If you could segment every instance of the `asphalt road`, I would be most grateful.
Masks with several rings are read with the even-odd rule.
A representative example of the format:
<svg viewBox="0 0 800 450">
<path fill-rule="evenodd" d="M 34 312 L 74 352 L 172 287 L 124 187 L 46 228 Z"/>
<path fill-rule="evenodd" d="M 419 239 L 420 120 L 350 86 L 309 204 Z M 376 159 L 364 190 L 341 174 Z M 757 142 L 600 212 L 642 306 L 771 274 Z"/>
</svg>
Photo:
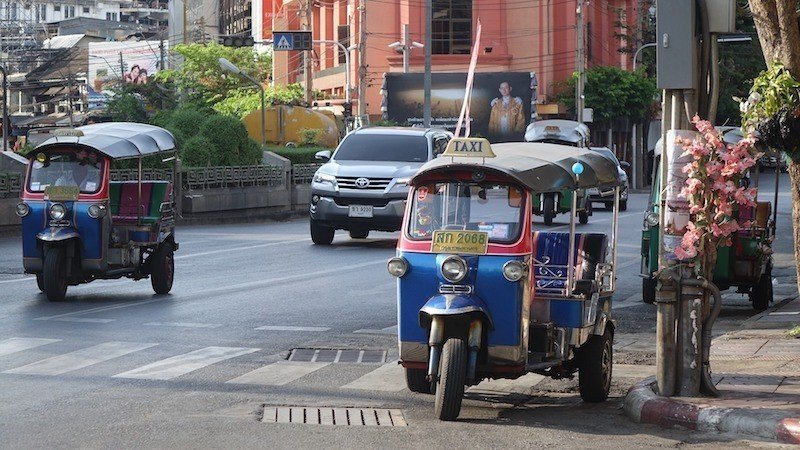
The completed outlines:
<svg viewBox="0 0 800 450">
<path fill-rule="evenodd" d="M 440 423 L 433 417 L 433 397 L 405 391 L 401 370 L 397 367 L 395 281 L 386 273 L 385 262 L 394 252 L 396 234 L 374 233 L 366 240 L 354 241 L 341 232 L 330 247 L 312 246 L 304 219 L 291 222 L 180 228 L 181 249 L 176 258 L 176 280 L 171 296 L 154 296 L 148 281 L 101 281 L 69 289 L 67 302 L 50 303 L 39 293 L 32 277 L 22 275 L 19 238 L 0 238 L 0 435 L 5 448 L 76 447 L 379 447 L 607 447 L 742 446 L 759 445 L 729 436 L 664 429 L 630 423 L 621 412 L 621 397 L 634 380 L 624 369 L 615 381 L 612 399 L 600 405 L 581 404 L 573 381 L 553 382 L 530 376 L 511 383 L 489 383 L 470 390 L 459 421 Z M 628 211 L 620 214 L 619 283 L 615 303 L 618 326 L 616 363 L 630 367 L 653 365 L 655 308 L 641 303 L 639 271 L 639 238 L 646 195 L 632 195 Z M 394 426 L 327 426 L 262 422 L 262 415 L 277 417 L 276 406 L 390 409 Z M 362 353 L 342 352 L 337 363 L 329 352 L 319 352 L 317 363 L 285 361 L 292 349 L 365 349 L 362 360 L 378 357 L 380 362 L 354 362 Z M 753 313 L 745 300 L 730 297 L 718 329 L 731 328 Z M 792 265 L 790 234 L 780 234 L 776 246 L 777 274 L 790 274 Z M 610 230 L 611 213 L 597 210 L 584 230 Z M 782 193 L 778 227 L 789 230 L 789 196 Z M 565 216 L 560 216 L 554 226 L 565 227 Z"/>
</svg>

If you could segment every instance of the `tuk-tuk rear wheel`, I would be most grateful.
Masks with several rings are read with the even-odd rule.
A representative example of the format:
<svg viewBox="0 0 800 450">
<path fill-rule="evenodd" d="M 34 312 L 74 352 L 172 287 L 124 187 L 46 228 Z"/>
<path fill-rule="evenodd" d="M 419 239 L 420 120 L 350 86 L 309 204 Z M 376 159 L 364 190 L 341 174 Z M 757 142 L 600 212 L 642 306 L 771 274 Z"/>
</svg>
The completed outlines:
<svg viewBox="0 0 800 450">
<path fill-rule="evenodd" d="M 421 369 L 405 368 L 405 375 L 407 386 L 410 391 L 418 393 L 431 394 L 433 393 L 432 388 L 432 383 L 427 378 L 427 370 Z"/>
<path fill-rule="evenodd" d="M 449 421 L 455 420 L 459 415 L 465 388 L 467 365 L 467 347 L 464 339 L 450 338 L 444 343 L 439 368 L 439 379 L 435 388 L 436 393 L 435 402 L 435 414 L 440 420 Z"/>
<path fill-rule="evenodd" d="M 771 270 L 767 270 L 764 274 L 762 274 L 755 286 L 753 286 L 749 296 L 754 310 L 759 311 L 763 311 L 768 308 L 773 299 L 773 288 L 772 283 Z"/>
<path fill-rule="evenodd" d="M 657 280 L 652 277 L 642 278 L 642 286 L 643 302 L 647 304 L 652 304 L 655 302 L 656 292 L 656 288 Z"/>
<path fill-rule="evenodd" d="M 67 261 L 66 261 L 64 249 L 59 247 L 51 247 L 46 250 L 45 255 L 42 277 L 43 291 L 49 301 L 63 301 L 66 296 L 67 286 L 66 267 Z"/>
<path fill-rule="evenodd" d="M 173 284 L 174 274 L 174 260 L 173 249 L 169 242 L 163 242 L 150 257 L 151 284 L 153 289 L 156 294 L 166 294 L 170 292 Z"/>
<path fill-rule="evenodd" d="M 607 328 L 602 336 L 593 335 L 581 348 L 579 354 L 579 387 L 580 395 L 584 402 L 593 403 L 601 402 L 606 400 L 610 390 L 613 365 L 613 345 L 611 331 Z"/>
<path fill-rule="evenodd" d="M 546 195 L 543 200 L 542 206 L 543 218 L 545 225 L 552 225 L 555 214 L 555 198 L 551 195 Z"/>
<path fill-rule="evenodd" d="M 37 275 L 36 273 L 36 280 L 38 289 L 43 293 L 45 292 L 44 281 L 43 275 L 42 273 L 38 273 Z"/>
</svg>

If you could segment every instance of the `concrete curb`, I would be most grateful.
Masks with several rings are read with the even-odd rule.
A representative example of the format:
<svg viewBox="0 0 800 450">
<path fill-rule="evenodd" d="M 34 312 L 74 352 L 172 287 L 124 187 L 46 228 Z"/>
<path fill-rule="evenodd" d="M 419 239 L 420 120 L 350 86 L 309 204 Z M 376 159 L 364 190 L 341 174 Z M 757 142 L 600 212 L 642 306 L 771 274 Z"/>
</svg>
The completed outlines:
<svg viewBox="0 0 800 450">
<path fill-rule="evenodd" d="M 767 409 L 725 408 L 683 402 L 677 399 L 661 397 L 655 393 L 655 380 L 651 377 L 633 386 L 625 397 L 624 410 L 627 416 L 635 422 L 653 424 L 665 427 L 680 426 L 691 430 L 710 431 L 736 434 L 764 439 L 781 443 L 800 444 L 800 419 L 792 412 Z"/>
</svg>

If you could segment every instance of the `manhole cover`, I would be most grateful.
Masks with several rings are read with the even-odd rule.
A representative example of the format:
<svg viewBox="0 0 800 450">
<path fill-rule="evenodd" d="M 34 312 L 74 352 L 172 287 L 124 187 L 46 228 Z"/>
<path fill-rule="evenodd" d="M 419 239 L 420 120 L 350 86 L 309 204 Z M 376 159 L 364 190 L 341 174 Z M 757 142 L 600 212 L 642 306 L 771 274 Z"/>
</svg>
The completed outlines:
<svg viewBox="0 0 800 450">
<path fill-rule="evenodd" d="M 382 364 L 386 362 L 387 351 L 383 350 L 340 349 L 298 348 L 291 351 L 288 360 L 298 362 L 314 362 L 370 364 Z"/>
<path fill-rule="evenodd" d="M 408 426 L 401 411 L 396 409 L 350 408 L 342 408 L 292 407 L 288 406 L 274 407 L 265 406 L 262 422 L 267 423 L 283 423 L 319 425 L 354 426 Z"/>
</svg>

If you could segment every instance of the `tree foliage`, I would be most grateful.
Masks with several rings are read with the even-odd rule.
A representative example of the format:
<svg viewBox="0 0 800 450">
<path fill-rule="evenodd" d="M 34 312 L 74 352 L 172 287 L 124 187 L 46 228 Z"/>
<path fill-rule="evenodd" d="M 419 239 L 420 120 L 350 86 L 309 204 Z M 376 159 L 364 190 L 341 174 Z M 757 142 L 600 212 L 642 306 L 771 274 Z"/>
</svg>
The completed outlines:
<svg viewBox="0 0 800 450">
<path fill-rule="evenodd" d="M 245 116 L 252 111 L 261 108 L 261 91 L 250 89 L 239 89 L 228 94 L 227 97 L 217 102 L 213 106 L 213 110 L 221 114 L 241 118 Z M 301 85 L 297 84 L 292 84 L 287 86 L 278 88 L 272 87 L 267 88 L 265 92 L 265 98 L 267 106 L 279 104 L 292 105 L 298 105 L 304 100 L 305 92 Z"/>
<path fill-rule="evenodd" d="M 646 120 L 652 115 L 654 99 L 658 93 L 655 80 L 644 75 L 643 71 L 629 72 L 612 66 L 597 66 L 586 71 L 586 84 L 584 92 L 585 100 L 585 107 L 593 109 L 595 122 L 607 122 L 614 119 L 626 117 L 636 121 Z M 558 97 L 558 101 L 574 110 L 575 100 L 574 93 L 578 74 L 574 74 L 569 80 L 562 85 L 561 93 Z"/>
<path fill-rule="evenodd" d="M 147 113 L 141 101 L 133 93 L 118 93 L 107 103 L 107 113 L 111 116 L 114 121 L 125 122 L 132 122 L 147 123 Z"/>
</svg>

